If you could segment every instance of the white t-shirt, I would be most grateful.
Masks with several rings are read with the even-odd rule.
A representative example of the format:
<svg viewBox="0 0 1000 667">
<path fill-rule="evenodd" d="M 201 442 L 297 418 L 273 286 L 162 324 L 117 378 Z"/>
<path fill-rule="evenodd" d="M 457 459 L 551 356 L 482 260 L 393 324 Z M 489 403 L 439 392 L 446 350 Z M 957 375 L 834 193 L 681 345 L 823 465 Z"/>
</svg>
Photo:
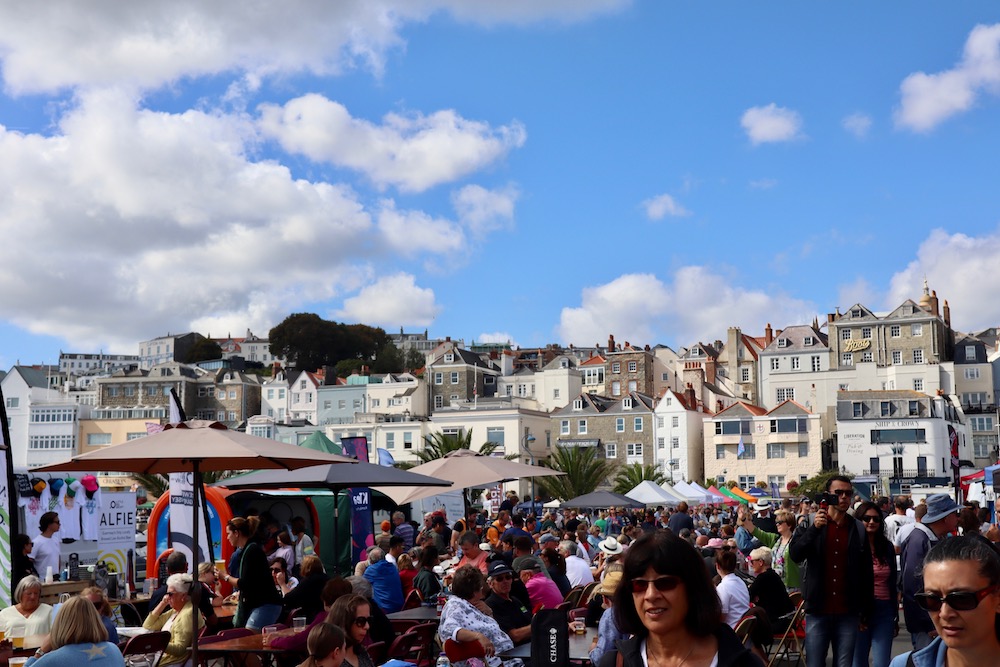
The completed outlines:
<svg viewBox="0 0 1000 667">
<path fill-rule="evenodd" d="M 299 537 L 295 547 L 295 552 L 296 562 L 301 564 L 303 557 L 314 554 L 314 544 L 311 538 L 303 532 Z"/>
<path fill-rule="evenodd" d="M 566 575 L 572 587 L 585 585 L 594 581 L 593 573 L 585 560 L 575 555 L 565 558 L 567 568 Z"/>
<path fill-rule="evenodd" d="M 98 532 L 101 513 L 101 492 L 100 489 L 94 492 L 93 498 L 87 498 L 85 491 L 77 494 L 76 498 L 81 506 L 81 514 L 82 536 L 84 540 L 94 540 L 98 539 Z"/>
<path fill-rule="evenodd" d="M 19 496 L 18 501 L 18 505 L 24 509 L 25 520 L 24 525 L 24 532 L 33 539 L 42 533 L 39 527 L 40 518 L 43 514 L 48 511 L 48 502 L 49 492 L 47 487 L 38 498 Z"/>
<path fill-rule="evenodd" d="M 721 603 L 723 619 L 733 629 L 739 621 L 749 609 L 750 601 L 748 588 L 736 574 L 728 574 L 722 578 L 716 590 Z"/>
<path fill-rule="evenodd" d="M 895 544 L 896 535 L 902 526 L 914 523 L 914 520 L 905 515 L 893 514 L 885 518 L 884 525 L 884 529 L 886 537 L 889 541 Z"/>
<path fill-rule="evenodd" d="M 43 579 L 46 577 L 48 567 L 51 567 L 53 575 L 58 576 L 61 571 L 59 566 L 60 554 L 60 543 L 55 537 L 47 537 L 39 535 L 33 538 L 33 547 L 31 555 L 35 562 L 35 569 Z"/>
<path fill-rule="evenodd" d="M 80 539 L 82 535 L 81 529 L 80 508 L 81 506 L 80 499 L 83 493 L 83 488 L 78 479 L 70 485 L 76 493 L 75 497 L 71 497 L 67 492 L 66 485 L 61 489 L 62 493 L 60 516 L 61 524 L 61 533 L 64 537 L 74 539 Z"/>
</svg>

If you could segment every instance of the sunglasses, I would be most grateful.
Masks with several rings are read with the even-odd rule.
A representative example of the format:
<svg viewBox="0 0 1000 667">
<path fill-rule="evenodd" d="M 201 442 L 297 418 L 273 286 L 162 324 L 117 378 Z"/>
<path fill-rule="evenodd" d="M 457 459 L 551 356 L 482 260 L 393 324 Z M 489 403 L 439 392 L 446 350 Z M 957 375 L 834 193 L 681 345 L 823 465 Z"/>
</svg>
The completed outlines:
<svg viewBox="0 0 1000 667">
<path fill-rule="evenodd" d="M 630 582 L 631 588 L 633 594 L 644 594 L 648 589 L 648 585 L 651 584 L 655 587 L 657 591 L 666 592 L 674 589 L 682 582 L 679 577 L 671 575 L 665 575 L 652 580 L 640 579 L 634 579 Z"/>
<path fill-rule="evenodd" d="M 938 612 L 945 602 L 955 611 L 969 611 L 977 608 L 983 599 L 997 590 L 998 586 L 992 585 L 977 591 L 955 591 L 947 594 L 943 597 L 937 594 L 925 592 L 915 594 L 914 598 L 918 605 L 923 609 L 930 612 Z"/>
<path fill-rule="evenodd" d="M 838 496 L 849 496 L 853 495 L 853 489 L 837 489 L 831 493 L 833 493 Z"/>
<path fill-rule="evenodd" d="M 358 627 L 365 627 L 369 625 L 371 617 L 369 616 L 357 616 L 353 621 L 354 625 Z"/>
<path fill-rule="evenodd" d="M 503 574 L 499 575 L 493 576 L 493 580 L 499 582 L 510 581 L 513 577 L 509 574 Z"/>
<path fill-rule="evenodd" d="M 866 515 L 862 517 L 861 516 L 861 520 L 866 523 L 875 522 L 879 522 L 881 519 L 881 517 L 873 515 Z"/>
</svg>

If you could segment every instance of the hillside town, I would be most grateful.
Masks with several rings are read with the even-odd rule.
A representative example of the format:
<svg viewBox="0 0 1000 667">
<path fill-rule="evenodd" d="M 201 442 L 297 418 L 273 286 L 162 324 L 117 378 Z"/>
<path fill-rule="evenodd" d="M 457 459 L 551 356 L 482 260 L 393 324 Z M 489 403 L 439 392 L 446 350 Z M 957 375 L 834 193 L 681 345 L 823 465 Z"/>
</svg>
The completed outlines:
<svg viewBox="0 0 1000 667">
<path fill-rule="evenodd" d="M 907 493 L 913 488 L 947 485 L 953 480 L 952 434 L 957 435 L 959 464 L 970 471 L 994 463 L 997 457 L 996 368 L 1000 354 L 996 329 L 967 333 L 954 330 L 948 303 L 926 285 L 922 294 L 888 312 L 876 312 L 859 303 L 812 321 L 749 331 L 731 325 L 717 340 L 695 342 L 678 350 L 653 342 L 607 340 L 589 347 L 549 345 L 540 349 L 476 343 L 400 331 L 388 335 L 400 351 L 418 350 L 426 364 L 413 372 L 338 376 L 331 369 L 295 369 L 271 354 L 268 341 L 247 330 L 246 337 L 217 339 L 223 358 L 195 364 L 178 362 L 203 335 L 192 332 L 164 335 L 138 343 L 138 355 L 60 352 L 58 366 L 14 366 L 2 377 L 15 469 L 31 468 L 146 435 L 146 422 L 166 420 L 170 393 L 174 389 L 189 418 L 217 420 L 259 436 L 299 444 L 318 430 L 334 441 L 364 435 L 372 453 L 382 449 L 397 463 L 412 462 L 429 434 L 471 434 L 472 443 L 492 442 L 497 451 L 532 463 L 546 460 L 556 448 L 597 448 L 609 460 L 654 466 L 672 481 L 735 483 L 744 489 L 759 485 L 785 492 L 822 470 L 839 470 L 883 493 Z M 268 366 L 270 376 L 246 372 L 246 361 Z M 125 481 L 111 474 L 101 479 L 102 486 L 123 486 Z"/>
</svg>

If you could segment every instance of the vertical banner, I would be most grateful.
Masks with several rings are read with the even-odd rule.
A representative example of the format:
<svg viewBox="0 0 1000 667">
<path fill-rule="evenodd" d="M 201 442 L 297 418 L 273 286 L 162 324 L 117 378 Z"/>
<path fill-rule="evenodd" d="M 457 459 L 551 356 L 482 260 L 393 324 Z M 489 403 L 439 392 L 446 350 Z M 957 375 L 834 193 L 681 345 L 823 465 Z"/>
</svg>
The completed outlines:
<svg viewBox="0 0 1000 667">
<path fill-rule="evenodd" d="M 11 444 L 5 400 L 0 389 L 0 452 L 3 474 L 0 493 L 0 567 L 4 573 L 0 577 L 0 606 L 5 608 L 12 604 L 11 577 L 12 568 L 11 553 L 11 539 L 18 531 L 17 485 L 14 479 Z"/>
<path fill-rule="evenodd" d="M 352 563 L 363 559 L 366 548 L 374 543 L 370 490 L 368 487 L 353 487 L 347 490 L 350 495 L 352 512 L 351 529 L 352 539 Z M 359 461 L 369 462 L 368 442 L 365 436 L 340 438 L 344 456 L 355 456 Z"/>
<path fill-rule="evenodd" d="M 101 502 L 101 511 L 98 529 L 98 561 L 104 561 L 109 573 L 118 573 L 120 582 L 124 577 L 133 587 L 135 582 L 130 580 L 134 573 L 134 559 L 136 539 L 135 521 L 136 517 L 136 492 L 121 492 L 119 493 L 102 493 Z"/>
<path fill-rule="evenodd" d="M 959 440 L 957 432 L 953 426 L 949 424 L 947 428 L 950 443 L 951 455 L 951 464 L 953 475 L 953 481 L 955 492 L 955 498 L 956 502 L 961 503 L 960 469 Z"/>
<path fill-rule="evenodd" d="M 193 525 L 192 521 L 194 488 L 192 472 L 171 473 L 169 493 L 170 507 L 170 539 L 172 548 L 186 553 L 189 563 L 193 562 Z M 199 562 L 211 562 L 215 560 L 213 550 L 211 549 L 212 537 L 210 526 L 206 525 L 205 513 L 201 512 L 198 517 L 199 525 Z M 199 500 L 200 505 L 208 507 L 204 497 Z"/>
</svg>

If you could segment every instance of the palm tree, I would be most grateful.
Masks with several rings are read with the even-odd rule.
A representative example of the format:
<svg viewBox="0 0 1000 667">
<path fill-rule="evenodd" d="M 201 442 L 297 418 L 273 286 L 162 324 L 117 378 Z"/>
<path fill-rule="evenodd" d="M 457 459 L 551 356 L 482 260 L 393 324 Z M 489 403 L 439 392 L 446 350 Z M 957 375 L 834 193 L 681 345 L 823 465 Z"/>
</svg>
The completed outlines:
<svg viewBox="0 0 1000 667">
<path fill-rule="evenodd" d="M 442 458 L 450 452 L 462 449 L 472 450 L 472 428 L 467 431 L 456 434 L 446 434 L 442 432 L 437 432 L 424 437 L 424 447 L 414 453 L 423 464 Z M 480 445 L 478 453 L 485 456 L 490 456 L 503 448 L 499 443 L 488 441 Z M 517 458 L 516 454 L 505 457 L 509 459 Z"/>
<path fill-rule="evenodd" d="M 541 494 L 565 500 L 592 492 L 613 475 L 618 464 L 603 457 L 603 450 L 595 447 L 562 447 L 556 446 L 547 462 L 541 462 L 553 469 L 566 473 L 567 475 L 539 478 L 538 485 Z"/>
<path fill-rule="evenodd" d="M 658 466 L 650 464 L 632 463 L 624 466 L 620 468 L 615 478 L 613 488 L 614 492 L 623 495 L 630 491 L 642 482 L 648 480 L 653 482 L 658 486 L 667 481 L 667 477 L 662 473 Z"/>
<path fill-rule="evenodd" d="M 169 479 L 163 475 L 157 474 L 150 474 L 134 473 L 130 475 L 137 483 L 145 489 L 150 496 L 158 498 L 169 491 Z M 239 474 L 245 471 L 204 471 L 202 474 L 204 483 L 208 485 Z"/>
</svg>

